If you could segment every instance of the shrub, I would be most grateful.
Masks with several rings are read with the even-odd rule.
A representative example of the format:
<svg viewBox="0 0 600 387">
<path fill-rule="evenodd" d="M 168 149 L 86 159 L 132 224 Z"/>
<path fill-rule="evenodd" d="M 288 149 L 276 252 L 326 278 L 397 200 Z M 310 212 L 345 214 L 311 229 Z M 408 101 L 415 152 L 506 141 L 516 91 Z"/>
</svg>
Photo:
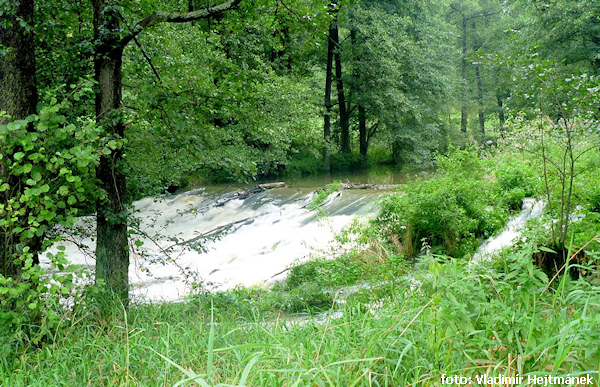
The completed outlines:
<svg viewBox="0 0 600 387">
<path fill-rule="evenodd" d="M 339 153 L 331 156 L 331 170 L 338 170 L 342 171 L 347 170 L 355 170 L 365 168 L 367 165 L 367 158 L 357 153 Z"/>
<path fill-rule="evenodd" d="M 537 196 L 539 189 L 539 182 L 534 167 L 524 162 L 509 161 L 498 163 L 495 169 L 495 173 L 498 185 L 498 189 L 502 199 L 512 212 L 520 209 L 524 198 Z"/>
<path fill-rule="evenodd" d="M 499 202 L 495 183 L 486 178 L 484 161 L 480 159 L 474 149 L 454 151 L 449 157 L 439 158 L 440 172 L 433 178 L 406 185 L 406 193 L 388 196 L 382 200 L 380 213 L 374 222 L 391 242 L 396 242 L 400 250 L 409 256 L 414 255 L 423 240 L 437 251 L 456 256 L 461 256 L 473 252 L 481 239 L 488 237 L 501 228 L 507 219 L 507 212 Z"/>
</svg>

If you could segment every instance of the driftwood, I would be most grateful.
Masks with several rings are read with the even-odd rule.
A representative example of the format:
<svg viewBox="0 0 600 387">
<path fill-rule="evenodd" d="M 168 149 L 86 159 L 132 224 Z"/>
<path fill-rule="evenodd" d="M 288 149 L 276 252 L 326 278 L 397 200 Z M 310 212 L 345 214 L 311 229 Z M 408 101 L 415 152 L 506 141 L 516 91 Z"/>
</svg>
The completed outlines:
<svg viewBox="0 0 600 387">
<path fill-rule="evenodd" d="M 369 184 L 359 184 L 348 182 L 344 183 L 341 183 L 341 188 L 344 189 L 360 189 L 383 190 L 389 190 L 397 188 L 401 186 L 402 185 L 396 184 L 383 185 Z"/>
<path fill-rule="evenodd" d="M 215 207 L 220 207 L 233 200 L 240 199 L 246 199 L 249 195 L 259 193 L 271 189 L 280 188 L 284 188 L 287 186 L 285 182 L 277 182 L 273 183 L 260 184 L 249 188 L 245 190 L 239 190 L 225 195 L 215 203 Z"/>
</svg>

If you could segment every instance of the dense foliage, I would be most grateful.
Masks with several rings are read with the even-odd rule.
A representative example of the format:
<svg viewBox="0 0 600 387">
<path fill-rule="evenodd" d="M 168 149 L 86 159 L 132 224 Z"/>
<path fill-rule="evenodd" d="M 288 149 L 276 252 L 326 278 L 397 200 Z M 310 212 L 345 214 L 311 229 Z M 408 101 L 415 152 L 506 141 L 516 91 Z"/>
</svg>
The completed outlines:
<svg viewBox="0 0 600 387">
<path fill-rule="evenodd" d="M 14 240 L 14 249 L 7 250 L 8 260 L 2 264 L 0 275 L 0 290 L 2 310 L 0 314 L 0 333 L 4 338 L 4 352 L 11 352 L 15 349 L 13 340 L 25 338 L 36 343 L 61 325 L 64 305 L 60 305 L 59 300 L 69 296 L 74 286 L 74 278 L 81 274 L 77 268 L 68 268 L 68 275 L 51 274 L 39 266 L 38 254 L 60 238 L 58 234 L 60 227 L 72 227 L 78 217 L 93 207 L 97 192 L 91 173 L 101 154 L 109 152 L 118 145 L 116 140 L 107 137 L 89 120 L 81 119 L 71 124 L 62 113 L 87 92 L 91 91 L 89 86 L 74 89 L 72 99 L 61 102 L 51 101 L 52 105 L 42 108 L 38 114 L 0 126 L 0 145 L 8 151 L 0 156 L 0 160 L 7 161 L 7 175 L 0 179 L 0 190 L 10 199 L 0 204 L 0 228 Z M 67 270 L 68 262 L 62 250 L 50 255 L 52 268 Z"/>
<path fill-rule="evenodd" d="M 490 168 L 490 163 L 480 158 L 477 149 L 457 150 L 447 156 L 438 157 L 439 171 L 426 179 L 410 184 L 406 188 L 406 192 L 389 196 L 382 202 L 381 211 L 374 223 L 381 233 L 397 244 L 397 248 L 409 256 L 418 253 L 423 246 L 433 247 L 435 251 L 439 251 L 459 257 L 473 252 L 482 239 L 489 237 L 501 228 L 507 220 L 508 211 L 507 204 L 518 200 L 519 209 L 523 197 L 533 195 L 535 191 L 528 192 L 521 179 L 532 179 L 524 171 L 512 172 L 509 179 L 503 176 L 496 178 Z"/>
<path fill-rule="evenodd" d="M 0 383 L 8 385 L 152 385 L 194 382 L 207 386 L 223 383 L 246 385 L 435 385 L 444 372 L 471 376 L 549 372 L 555 375 L 582 372 L 598 377 L 600 220 L 600 115 L 600 6 L 595 1 L 393 0 L 288 0 L 162 1 L 94 0 L 89 4 L 77 1 L 0 0 Z M 175 190 L 195 182 L 248 182 L 280 176 L 370 167 L 375 163 L 431 168 L 382 201 L 376 217 L 345 231 L 340 240 L 353 243 L 348 252 L 334 259 L 318 259 L 290 268 L 288 278 L 270 289 L 240 289 L 218 294 L 205 293 L 181 303 L 165 305 L 128 305 L 131 203 L 136 198 Z M 62 249 L 46 251 L 61 235 L 72 231 L 78 216 L 96 214 L 96 285 L 85 291 L 77 290 L 81 269 L 69 266 Z M 540 218 L 530 221 L 518 240 L 489 261 L 468 262 L 482 241 L 498 233 L 529 196 L 541 201 L 546 209 Z M 341 185 L 335 182 L 315 194 L 307 209 L 315 212 Z M 48 253 L 49 270 L 41 269 L 38 256 Z"/>
</svg>

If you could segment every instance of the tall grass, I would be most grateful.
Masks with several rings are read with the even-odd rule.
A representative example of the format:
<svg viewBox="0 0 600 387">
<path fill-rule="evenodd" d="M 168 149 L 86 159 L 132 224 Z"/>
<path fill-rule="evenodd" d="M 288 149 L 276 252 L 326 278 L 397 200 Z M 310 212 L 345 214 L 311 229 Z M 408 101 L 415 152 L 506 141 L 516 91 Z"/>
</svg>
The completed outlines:
<svg viewBox="0 0 600 387">
<path fill-rule="evenodd" d="M 473 264 L 443 256 L 424 257 L 417 272 L 378 289 L 377 301 L 352 293 L 345 302 L 332 302 L 333 312 L 322 318 L 302 318 L 292 315 L 282 315 L 267 293 L 240 289 L 228 295 L 205 296 L 178 303 L 134 304 L 106 320 L 90 313 L 71 316 L 72 326 L 58 333 L 55 340 L 39 348 L 30 348 L 0 363 L 0 384 L 10 386 L 169 386 L 177 385 L 228 386 L 433 386 L 441 384 L 440 375 L 514 375 L 545 374 L 557 376 L 577 373 L 592 374 L 597 385 L 600 359 L 600 287 L 589 278 L 574 281 L 568 275 L 550 284 L 547 276 L 532 264 L 531 251 L 524 250 L 518 253 L 508 253 L 498 261 Z"/>
</svg>

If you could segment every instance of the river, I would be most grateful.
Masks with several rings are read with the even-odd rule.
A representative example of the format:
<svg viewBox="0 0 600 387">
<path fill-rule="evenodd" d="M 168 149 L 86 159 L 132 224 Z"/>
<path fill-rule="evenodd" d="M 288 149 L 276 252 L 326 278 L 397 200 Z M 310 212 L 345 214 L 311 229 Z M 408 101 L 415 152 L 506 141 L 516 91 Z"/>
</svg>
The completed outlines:
<svg viewBox="0 0 600 387">
<path fill-rule="evenodd" d="M 185 191 L 161 197 L 147 197 L 133 203 L 132 212 L 137 224 L 130 241 L 131 261 L 129 272 L 132 298 L 146 300 L 177 300 L 198 289 L 225 290 L 240 285 L 246 286 L 267 285 L 285 276 L 286 271 L 293 263 L 307 260 L 312 256 L 332 256 L 340 246 L 335 243 L 335 235 L 356 218 L 375 214 L 377 198 L 394 190 L 368 189 L 342 190 L 329 196 L 319 209 L 308 209 L 314 191 L 333 181 L 349 181 L 353 183 L 387 185 L 405 183 L 410 174 L 389 168 L 379 168 L 360 172 L 319 176 L 287 180 L 287 188 L 278 188 L 248 195 L 244 198 L 235 198 L 236 192 L 250 186 L 219 186 L 191 187 Z M 94 264 L 94 216 L 80 218 L 80 232 L 57 244 L 65 247 L 65 252 L 71 263 L 87 267 L 93 274 Z M 56 253 L 56 245 L 49 252 Z"/>
</svg>

